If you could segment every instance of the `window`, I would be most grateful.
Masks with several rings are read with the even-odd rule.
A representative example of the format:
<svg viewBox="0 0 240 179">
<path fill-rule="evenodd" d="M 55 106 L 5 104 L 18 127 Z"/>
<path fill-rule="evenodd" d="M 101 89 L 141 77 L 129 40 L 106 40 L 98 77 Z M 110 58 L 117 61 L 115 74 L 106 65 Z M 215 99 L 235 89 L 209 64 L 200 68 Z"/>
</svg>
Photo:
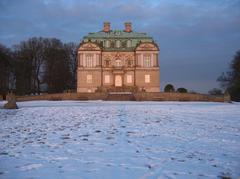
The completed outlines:
<svg viewBox="0 0 240 179">
<path fill-rule="evenodd" d="M 131 40 L 127 40 L 127 47 L 130 48 L 131 46 Z"/>
<path fill-rule="evenodd" d="M 118 39 L 116 42 L 116 47 L 119 48 L 120 48 L 120 41 Z"/>
<path fill-rule="evenodd" d="M 144 55 L 144 67 L 151 67 L 151 59 L 150 55 Z"/>
<path fill-rule="evenodd" d="M 107 40 L 105 42 L 105 47 L 109 48 L 110 46 L 110 42 L 111 41 Z"/>
<path fill-rule="evenodd" d="M 132 75 L 127 75 L 127 83 L 132 83 Z"/>
<path fill-rule="evenodd" d="M 132 61 L 130 60 L 126 61 L 128 62 L 128 66 L 131 67 L 132 65 Z"/>
<path fill-rule="evenodd" d="M 115 62 L 115 66 L 117 67 L 121 67 L 122 66 L 120 58 L 119 60 L 118 58 Z"/>
<path fill-rule="evenodd" d="M 93 55 L 91 54 L 86 54 L 86 67 L 93 67 Z"/>
<path fill-rule="evenodd" d="M 87 83 L 92 83 L 92 75 L 87 75 Z"/>
<path fill-rule="evenodd" d="M 106 67 L 109 67 L 110 65 L 110 60 L 106 60 L 105 63 Z"/>
<path fill-rule="evenodd" d="M 104 80 L 105 83 L 110 83 L 110 75 L 105 75 Z"/>
<path fill-rule="evenodd" d="M 150 75 L 148 74 L 146 75 L 145 76 L 145 83 L 150 83 Z"/>
</svg>

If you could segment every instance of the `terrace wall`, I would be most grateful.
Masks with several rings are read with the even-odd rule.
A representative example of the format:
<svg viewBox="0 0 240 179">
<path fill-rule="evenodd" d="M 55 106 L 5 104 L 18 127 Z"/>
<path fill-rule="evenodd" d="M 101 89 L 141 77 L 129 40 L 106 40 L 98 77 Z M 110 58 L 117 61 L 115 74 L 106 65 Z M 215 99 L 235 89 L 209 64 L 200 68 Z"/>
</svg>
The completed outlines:
<svg viewBox="0 0 240 179">
<path fill-rule="evenodd" d="M 224 102 L 224 96 L 217 96 L 201 94 L 180 93 L 167 93 L 163 92 L 157 93 L 146 93 L 142 92 L 140 93 L 134 93 L 134 96 L 137 101 L 205 101 L 220 102 Z M 226 101 L 228 100 L 226 99 L 225 99 Z"/>
<path fill-rule="evenodd" d="M 204 101 L 219 102 L 230 101 L 230 97 L 224 96 L 218 96 L 199 94 L 179 93 L 175 93 L 155 92 L 136 92 L 138 93 L 133 93 L 133 95 L 136 101 Z M 49 94 L 45 94 L 34 96 L 17 96 L 17 101 L 21 101 L 42 100 L 106 100 L 108 96 L 108 93 L 100 92 L 96 92 L 98 93 L 67 93 Z"/>
</svg>

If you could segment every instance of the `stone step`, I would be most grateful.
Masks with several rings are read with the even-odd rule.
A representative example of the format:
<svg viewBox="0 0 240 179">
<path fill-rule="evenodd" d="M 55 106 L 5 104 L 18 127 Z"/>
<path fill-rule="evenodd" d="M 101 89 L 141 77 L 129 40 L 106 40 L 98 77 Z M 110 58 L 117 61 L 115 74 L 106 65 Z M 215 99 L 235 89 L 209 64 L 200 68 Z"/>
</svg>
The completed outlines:
<svg viewBox="0 0 240 179">
<path fill-rule="evenodd" d="M 108 101 L 135 101 L 134 95 L 132 94 L 108 94 L 107 98 L 105 99 Z"/>
</svg>

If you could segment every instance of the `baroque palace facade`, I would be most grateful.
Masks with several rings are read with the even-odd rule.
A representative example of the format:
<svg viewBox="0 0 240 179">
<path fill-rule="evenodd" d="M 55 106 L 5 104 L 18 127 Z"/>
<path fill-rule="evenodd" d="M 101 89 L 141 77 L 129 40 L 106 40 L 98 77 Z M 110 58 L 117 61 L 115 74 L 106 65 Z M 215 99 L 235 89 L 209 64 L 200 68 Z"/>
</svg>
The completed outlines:
<svg viewBox="0 0 240 179">
<path fill-rule="evenodd" d="M 135 91 L 158 92 L 160 91 L 160 84 L 159 65 L 158 61 L 159 55 L 159 50 L 158 45 L 154 42 L 153 38 L 146 35 L 146 33 L 140 33 L 132 31 L 132 26 L 130 22 L 125 22 L 125 30 L 110 30 L 110 22 L 105 22 L 102 32 L 90 33 L 86 36 L 83 39 L 79 46 L 77 60 L 78 65 L 77 72 L 77 92 L 87 92 L 92 93 L 99 90 L 112 91 Z"/>
</svg>

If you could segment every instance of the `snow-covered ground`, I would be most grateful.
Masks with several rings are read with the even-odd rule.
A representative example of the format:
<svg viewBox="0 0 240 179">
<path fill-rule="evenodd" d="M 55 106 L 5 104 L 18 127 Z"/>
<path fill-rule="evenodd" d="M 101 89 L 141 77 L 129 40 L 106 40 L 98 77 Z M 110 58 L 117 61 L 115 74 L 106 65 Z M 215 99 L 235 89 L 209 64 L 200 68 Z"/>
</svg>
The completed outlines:
<svg viewBox="0 0 240 179">
<path fill-rule="evenodd" d="M 109 178 L 200 178 L 215 178 L 223 176 L 230 176 L 237 179 L 240 175 L 240 103 L 183 102 L 110 102 L 94 101 L 90 102 L 68 101 L 35 101 L 33 102 L 18 102 L 19 110 L 6 110 L 2 108 L 4 102 L 0 102 L 0 178 Z"/>
</svg>

